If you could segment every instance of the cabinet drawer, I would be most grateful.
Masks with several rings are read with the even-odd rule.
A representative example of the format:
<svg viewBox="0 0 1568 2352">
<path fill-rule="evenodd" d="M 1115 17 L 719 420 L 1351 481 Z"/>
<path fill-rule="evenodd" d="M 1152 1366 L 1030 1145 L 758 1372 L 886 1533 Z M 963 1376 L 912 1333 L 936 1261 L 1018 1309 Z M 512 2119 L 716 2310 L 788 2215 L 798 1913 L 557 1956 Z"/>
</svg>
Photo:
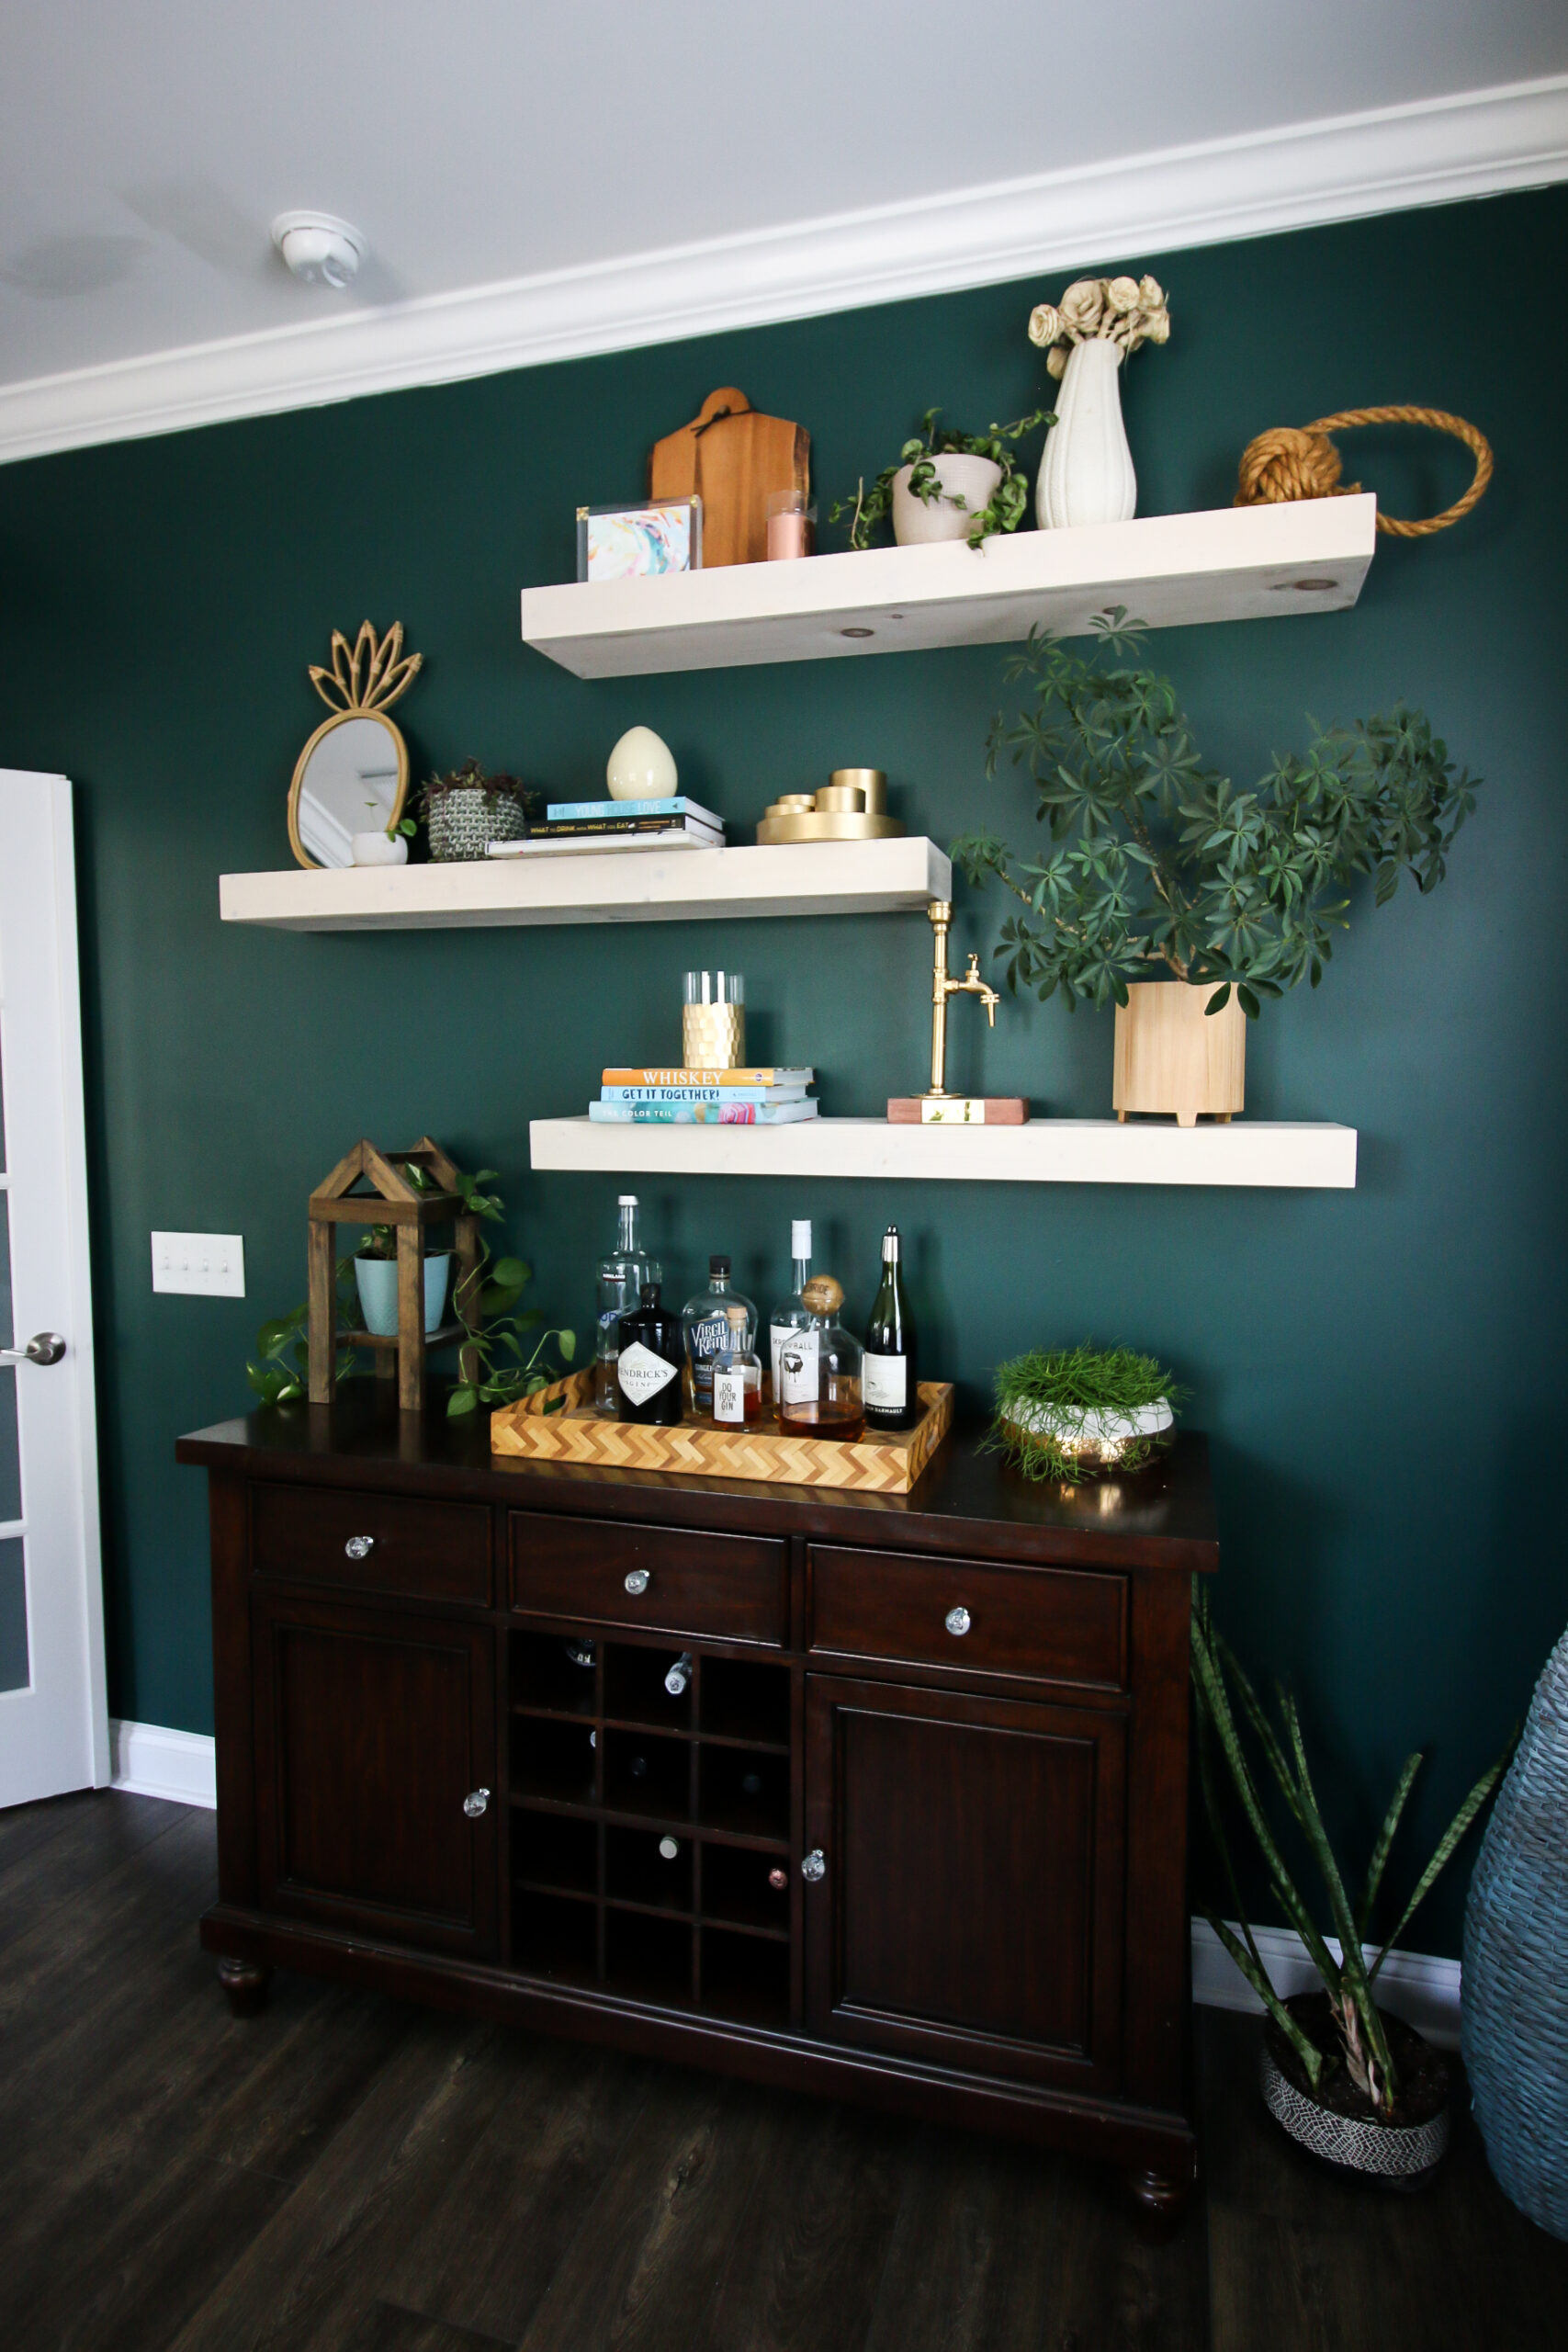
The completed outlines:
<svg viewBox="0 0 1568 2352">
<path fill-rule="evenodd" d="M 897 1554 L 814 1546 L 812 1553 L 812 1650 L 953 1668 L 976 1672 L 1122 1690 L 1126 1682 L 1126 1579 L 1055 1568 L 1019 1569 L 957 1559 L 942 1561 Z"/>
<path fill-rule="evenodd" d="M 252 1561 L 256 1574 L 302 1579 L 364 1592 L 490 1606 L 491 1597 L 491 1515 L 485 1506 L 422 1500 L 404 1497 L 257 1483 L 251 1487 Z"/>
<path fill-rule="evenodd" d="M 512 1607 L 522 1613 L 782 1646 L 787 1634 L 787 1557 L 783 1541 L 609 1524 L 553 1515 L 518 1512 L 512 1515 L 510 1539 Z"/>
</svg>

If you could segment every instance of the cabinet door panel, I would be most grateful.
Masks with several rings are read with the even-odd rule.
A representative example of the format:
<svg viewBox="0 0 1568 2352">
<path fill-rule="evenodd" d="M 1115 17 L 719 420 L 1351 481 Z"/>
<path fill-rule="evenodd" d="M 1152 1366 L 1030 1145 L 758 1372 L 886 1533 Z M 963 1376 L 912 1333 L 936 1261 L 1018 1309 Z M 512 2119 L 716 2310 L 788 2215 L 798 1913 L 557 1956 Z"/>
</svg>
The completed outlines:
<svg viewBox="0 0 1568 2352">
<path fill-rule="evenodd" d="M 940 2063 L 1102 2090 L 1113 2085 L 1119 2059 L 1122 1964 L 1125 1721 L 1120 1714 L 810 1677 L 807 1683 L 807 1841 L 826 1853 L 828 1876 L 806 1893 L 808 2000 L 813 2029 L 834 2039 L 904 2051 Z"/>
<path fill-rule="evenodd" d="M 466 1816 L 463 1799 L 475 1788 L 497 1789 L 491 1634 L 487 1627 L 371 1610 L 343 1609 L 258 1594 L 254 1602 L 258 1822 L 262 1904 L 440 1950 L 484 1953 L 494 1939 L 499 1807 L 495 1795 L 479 1818 Z"/>
</svg>

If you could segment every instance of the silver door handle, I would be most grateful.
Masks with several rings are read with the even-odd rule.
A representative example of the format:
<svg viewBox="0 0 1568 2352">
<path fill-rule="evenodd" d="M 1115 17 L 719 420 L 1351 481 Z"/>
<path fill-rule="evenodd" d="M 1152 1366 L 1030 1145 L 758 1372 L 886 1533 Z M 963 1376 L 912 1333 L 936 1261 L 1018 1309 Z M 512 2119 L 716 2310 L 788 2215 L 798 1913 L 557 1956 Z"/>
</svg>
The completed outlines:
<svg viewBox="0 0 1568 2352">
<path fill-rule="evenodd" d="M 61 1362 L 66 1351 L 66 1341 L 60 1334 L 51 1332 L 41 1332 L 34 1335 L 22 1349 L 0 1349 L 0 1363 L 19 1364 L 27 1362 L 44 1368 Z"/>
</svg>

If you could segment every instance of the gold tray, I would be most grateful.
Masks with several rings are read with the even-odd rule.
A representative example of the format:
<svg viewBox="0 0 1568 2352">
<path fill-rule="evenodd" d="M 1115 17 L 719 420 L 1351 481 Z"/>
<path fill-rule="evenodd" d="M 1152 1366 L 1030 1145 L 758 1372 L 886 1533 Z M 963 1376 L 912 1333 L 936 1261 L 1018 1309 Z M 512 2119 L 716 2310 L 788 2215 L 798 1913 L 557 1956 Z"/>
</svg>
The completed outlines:
<svg viewBox="0 0 1568 2352">
<path fill-rule="evenodd" d="M 766 1396 L 761 1421 L 749 1430 L 728 1430 L 693 1421 L 671 1427 L 621 1422 L 600 1416 L 592 1405 L 593 1369 L 588 1368 L 518 1404 L 496 1409 L 491 1418 L 491 1451 L 498 1454 L 616 1469 L 646 1470 L 865 1492 L 902 1493 L 911 1488 L 953 1424 L 953 1389 L 949 1383 L 919 1383 L 920 1417 L 909 1430 L 877 1432 L 852 1443 L 783 1434 Z"/>
</svg>

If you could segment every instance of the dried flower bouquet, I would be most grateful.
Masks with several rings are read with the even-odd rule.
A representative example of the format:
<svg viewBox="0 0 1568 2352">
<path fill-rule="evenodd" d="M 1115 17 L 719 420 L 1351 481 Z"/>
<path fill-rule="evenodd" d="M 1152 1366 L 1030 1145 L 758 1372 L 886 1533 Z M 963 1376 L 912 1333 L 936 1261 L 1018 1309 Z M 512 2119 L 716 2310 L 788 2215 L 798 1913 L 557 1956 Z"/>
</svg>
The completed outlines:
<svg viewBox="0 0 1568 2352">
<path fill-rule="evenodd" d="M 1166 294 L 1154 277 L 1146 275 L 1140 280 L 1128 276 L 1081 279 L 1069 286 L 1057 304 L 1040 303 L 1031 312 L 1028 330 L 1031 342 L 1046 350 L 1048 373 L 1058 381 L 1064 376 L 1072 346 L 1091 339 L 1109 340 L 1128 355 L 1145 342 L 1163 344 L 1169 338 L 1170 323 Z"/>
</svg>

